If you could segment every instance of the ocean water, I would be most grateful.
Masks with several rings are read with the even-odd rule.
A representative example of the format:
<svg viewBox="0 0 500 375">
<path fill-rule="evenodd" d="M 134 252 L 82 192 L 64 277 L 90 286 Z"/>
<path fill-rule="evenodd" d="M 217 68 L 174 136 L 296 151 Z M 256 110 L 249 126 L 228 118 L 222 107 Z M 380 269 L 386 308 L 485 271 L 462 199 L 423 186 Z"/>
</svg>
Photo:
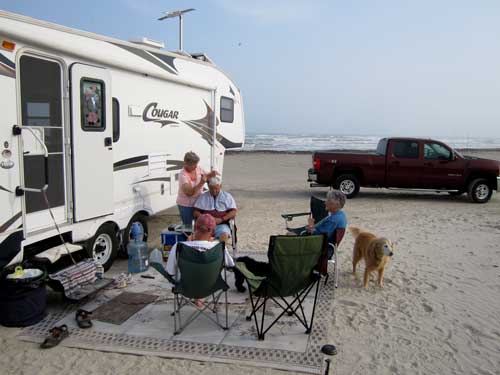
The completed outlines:
<svg viewBox="0 0 500 375">
<path fill-rule="evenodd" d="M 309 135 L 305 134 L 297 135 L 275 134 L 247 134 L 243 151 L 293 151 L 336 150 L 374 150 L 381 136 L 318 135 Z M 500 138 L 460 137 L 432 137 L 432 139 L 438 140 L 443 142 L 454 148 L 461 149 L 479 149 L 500 148 Z"/>
</svg>

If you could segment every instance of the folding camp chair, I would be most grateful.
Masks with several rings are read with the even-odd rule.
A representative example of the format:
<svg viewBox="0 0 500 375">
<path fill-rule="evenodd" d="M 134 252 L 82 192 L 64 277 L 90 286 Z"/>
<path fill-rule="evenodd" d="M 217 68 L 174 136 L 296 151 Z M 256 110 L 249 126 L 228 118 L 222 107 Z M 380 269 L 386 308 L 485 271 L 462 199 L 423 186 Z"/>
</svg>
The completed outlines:
<svg viewBox="0 0 500 375">
<path fill-rule="evenodd" d="M 233 257 L 236 258 L 238 249 L 237 248 L 237 228 L 235 219 L 234 218 L 229 220 L 229 225 L 231 232 L 231 241 L 233 252 Z"/>
<path fill-rule="evenodd" d="M 212 248 L 204 251 L 200 251 L 189 246 L 179 241 L 176 248 L 177 266 L 176 273 L 173 277 L 168 274 L 161 263 L 151 262 L 151 265 L 173 284 L 172 291 L 174 294 L 174 334 L 179 334 L 193 321 L 202 313 L 220 327 L 224 329 L 228 329 L 228 316 L 227 293 L 229 287 L 226 282 L 225 254 L 224 243 L 219 243 Z M 222 294 L 225 296 L 225 325 L 220 324 L 217 305 Z M 188 305 L 194 306 L 197 309 L 182 323 L 181 309 Z M 203 306 L 197 306 L 192 300 L 206 298 L 212 296 L 210 301 L 203 303 Z M 215 319 L 207 312 L 215 313 Z M 224 279 L 221 275 L 222 270 L 224 270 Z"/>
<path fill-rule="evenodd" d="M 248 287 L 252 309 L 251 313 L 246 319 L 251 320 L 253 316 L 259 340 L 264 340 L 265 335 L 274 324 L 286 313 L 290 316 L 295 316 L 306 329 L 308 335 L 312 329 L 321 275 L 319 268 L 322 255 L 326 258 L 327 246 L 327 240 L 325 235 L 312 235 L 310 236 L 270 236 L 268 254 L 269 270 L 266 276 L 254 275 L 243 262 L 237 262 L 236 267 L 245 277 Z M 264 322 L 266 314 L 266 307 L 269 300 L 273 301 L 283 311 L 264 329 Z M 315 286 L 315 293 L 312 312 L 308 323 L 304 311 L 304 300 Z M 260 326 L 257 315 L 261 309 Z"/>
<path fill-rule="evenodd" d="M 328 213 L 325 208 L 325 201 L 312 195 L 310 199 L 310 212 L 294 213 L 288 214 L 288 213 L 280 215 L 284 218 L 287 231 L 298 234 L 306 228 L 304 227 L 292 228 L 288 225 L 294 218 L 308 215 L 313 218 L 315 223 L 317 223 L 326 217 Z M 334 265 L 334 284 L 337 289 L 338 285 L 338 248 L 345 234 L 345 228 L 337 228 L 328 240 L 328 261 Z M 325 281 L 325 285 L 328 280 L 328 273 Z"/>
</svg>

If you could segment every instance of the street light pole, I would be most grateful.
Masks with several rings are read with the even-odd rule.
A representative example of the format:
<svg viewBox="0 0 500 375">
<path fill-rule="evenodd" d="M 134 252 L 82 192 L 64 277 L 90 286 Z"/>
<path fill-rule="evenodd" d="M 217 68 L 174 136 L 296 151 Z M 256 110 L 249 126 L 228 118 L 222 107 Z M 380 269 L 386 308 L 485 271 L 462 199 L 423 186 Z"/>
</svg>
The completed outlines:
<svg viewBox="0 0 500 375">
<path fill-rule="evenodd" d="M 169 12 L 165 12 L 164 15 L 157 19 L 161 21 L 165 19 L 170 18 L 178 17 L 179 19 L 179 50 L 183 52 L 183 45 L 182 24 L 182 17 L 184 13 L 190 12 L 195 10 L 194 8 L 190 8 L 188 9 Z"/>
</svg>

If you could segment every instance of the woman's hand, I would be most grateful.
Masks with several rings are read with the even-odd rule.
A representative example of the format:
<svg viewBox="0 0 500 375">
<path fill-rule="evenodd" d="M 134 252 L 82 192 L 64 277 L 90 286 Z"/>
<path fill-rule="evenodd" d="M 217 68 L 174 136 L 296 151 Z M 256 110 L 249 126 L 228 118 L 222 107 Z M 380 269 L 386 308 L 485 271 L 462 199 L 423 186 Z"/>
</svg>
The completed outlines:
<svg viewBox="0 0 500 375">
<path fill-rule="evenodd" d="M 207 176 L 207 180 L 218 175 L 220 175 L 220 173 L 218 171 L 214 170 L 210 171 L 206 176 Z"/>
</svg>

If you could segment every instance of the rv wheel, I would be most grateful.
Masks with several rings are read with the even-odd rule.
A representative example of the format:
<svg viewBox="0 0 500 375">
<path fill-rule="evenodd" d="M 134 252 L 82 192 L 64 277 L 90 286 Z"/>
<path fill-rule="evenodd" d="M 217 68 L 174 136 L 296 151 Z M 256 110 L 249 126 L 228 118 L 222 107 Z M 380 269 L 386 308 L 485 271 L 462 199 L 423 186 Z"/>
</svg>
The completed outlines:
<svg viewBox="0 0 500 375">
<path fill-rule="evenodd" d="M 113 263 L 118 251 L 118 242 L 115 229 L 113 224 L 103 224 L 98 230 L 94 236 L 90 241 L 90 243 L 87 248 L 91 250 L 91 256 L 97 261 L 103 265 L 105 272 L 109 269 Z"/>
<path fill-rule="evenodd" d="M 122 246 L 120 248 L 119 253 L 120 257 L 128 258 L 127 249 L 127 245 L 130 240 L 130 233 L 131 227 L 133 223 L 138 223 L 141 228 L 143 235 L 142 241 L 147 242 L 148 238 L 148 228 L 147 219 L 146 215 L 140 213 L 136 213 L 132 218 L 126 228 L 123 234 Z"/>
</svg>

